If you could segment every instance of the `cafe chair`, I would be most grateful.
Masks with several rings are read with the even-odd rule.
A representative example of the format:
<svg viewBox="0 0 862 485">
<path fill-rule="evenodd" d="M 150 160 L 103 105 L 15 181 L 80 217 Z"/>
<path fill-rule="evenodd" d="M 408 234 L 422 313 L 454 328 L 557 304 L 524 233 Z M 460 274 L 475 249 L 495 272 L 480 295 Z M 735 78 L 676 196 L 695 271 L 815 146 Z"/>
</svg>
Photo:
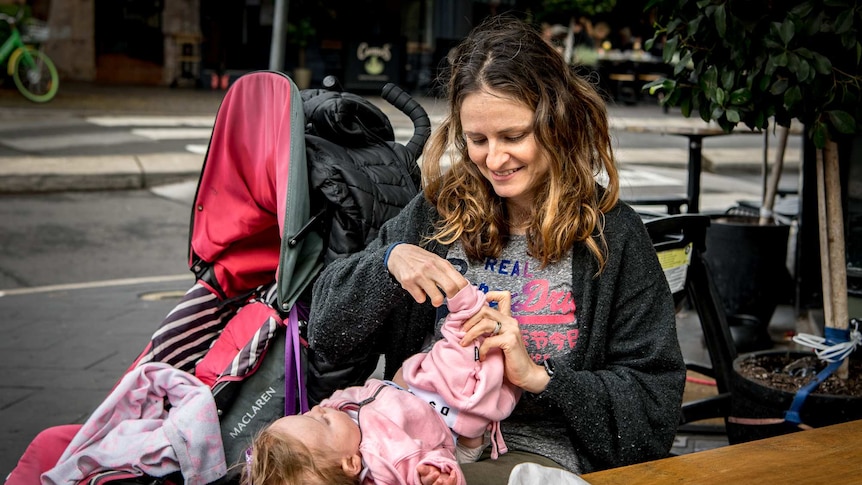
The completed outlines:
<svg viewBox="0 0 862 485">
<path fill-rule="evenodd" d="M 639 100 L 639 93 L 637 83 L 636 73 L 631 65 L 625 64 L 618 67 L 607 75 L 611 85 L 611 90 L 614 100 L 629 105 L 635 105 Z"/>
<path fill-rule="evenodd" d="M 635 206 L 664 206 L 667 215 L 676 215 L 682 213 L 682 206 L 689 206 L 689 200 L 687 196 L 670 194 L 665 194 L 661 195 L 640 195 L 636 197 L 625 197 L 625 202 L 630 205 Z M 655 216 L 659 214 L 651 214 Z"/>
<path fill-rule="evenodd" d="M 718 395 L 683 403 L 680 418 L 680 431 L 704 430 L 693 422 L 714 418 L 727 418 L 730 411 L 730 384 L 733 362 L 737 355 L 722 304 L 703 258 L 706 247 L 706 232 L 710 224 L 709 216 L 701 214 L 681 214 L 657 217 L 642 216 L 647 229 L 672 290 L 675 304 L 678 311 L 687 303 L 693 306 L 699 319 L 710 363 L 686 362 L 687 369 L 707 376 L 715 380 Z"/>
</svg>

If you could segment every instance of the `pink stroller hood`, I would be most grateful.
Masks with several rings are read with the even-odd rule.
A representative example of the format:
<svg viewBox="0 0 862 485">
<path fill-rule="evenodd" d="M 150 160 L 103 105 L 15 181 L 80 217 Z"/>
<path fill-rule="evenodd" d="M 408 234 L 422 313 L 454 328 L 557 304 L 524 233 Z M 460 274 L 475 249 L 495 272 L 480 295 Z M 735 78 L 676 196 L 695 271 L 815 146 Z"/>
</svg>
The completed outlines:
<svg viewBox="0 0 862 485">
<path fill-rule="evenodd" d="M 214 278 L 204 280 L 216 294 L 229 299 L 272 281 L 274 274 L 279 282 L 279 303 L 288 309 L 295 299 L 294 293 L 303 288 L 318 268 L 316 257 L 303 257 L 307 254 L 319 254 L 322 242 L 312 234 L 299 242 L 293 240 L 310 218 L 310 205 L 304 131 L 305 122 L 299 90 L 288 77 L 272 72 L 256 72 L 241 77 L 227 93 L 219 110 L 194 203 L 190 247 L 190 265 L 194 267 L 198 259 L 211 264 Z"/>
</svg>

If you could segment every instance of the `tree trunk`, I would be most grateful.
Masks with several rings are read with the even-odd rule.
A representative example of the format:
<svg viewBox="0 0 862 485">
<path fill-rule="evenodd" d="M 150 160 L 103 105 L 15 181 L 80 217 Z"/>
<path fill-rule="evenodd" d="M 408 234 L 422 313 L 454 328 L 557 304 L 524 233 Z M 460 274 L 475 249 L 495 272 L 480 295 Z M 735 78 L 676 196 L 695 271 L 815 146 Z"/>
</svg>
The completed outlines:
<svg viewBox="0 0 862 485">
<path fill-rule="evenodd" d="M 774 204 L 783 169 L 784 158 L 789 134 L 789 127 L 779 126 L 777 128 L 779 136 L 776 157 L 768 181 L 766 185 L 761 206 L 759 224 L 764 225 L 772 223 Z M 764 151 L 764 157 L 766 157 L 766 151 Z"/>
<path fill-rule="evenodd" d="M 821 260 L 821 275 L 823 287 L 823 299 L 825 326 L 842 330 L 848 329 L 846 266 L 844 242 L 844 227 L 841 200 L 841 190 L 838 149 L 836 141 L 828 140 L 825 148 L 817 152 L 818 210 L 820 222 Z M 848 379 L 848 367 L 846 359 L 843 364 L 834 374 L 840 378 Z"/>
</svg>

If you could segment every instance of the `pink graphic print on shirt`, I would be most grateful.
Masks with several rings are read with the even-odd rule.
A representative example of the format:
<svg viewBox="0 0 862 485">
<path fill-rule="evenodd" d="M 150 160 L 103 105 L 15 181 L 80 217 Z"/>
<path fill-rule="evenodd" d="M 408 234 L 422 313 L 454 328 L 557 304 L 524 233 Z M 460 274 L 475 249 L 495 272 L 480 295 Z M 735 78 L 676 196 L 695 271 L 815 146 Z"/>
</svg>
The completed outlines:
<svg viewBox="0 0 862 485">
<path fill-rule="evenodd" d="M 549 269 L 533 271 L 530 267 L 530 261 L 523 261 L 487 258 L 483 268 L 475 268 L 479 280 L 478 287 L 486 293 L 492 289 L 509 290 L 512 294 L 512 312 L 521 327 L 523 340 L 527 349 L 534 361 L 540 362 L 546 358 L 567 353 L 576 347 L 579 334 L 575 313 L 576 305 L 569 285 L 570 279 L 563 284 L 551 281 L 547 278 L 555 275 Z"/>
</svg>

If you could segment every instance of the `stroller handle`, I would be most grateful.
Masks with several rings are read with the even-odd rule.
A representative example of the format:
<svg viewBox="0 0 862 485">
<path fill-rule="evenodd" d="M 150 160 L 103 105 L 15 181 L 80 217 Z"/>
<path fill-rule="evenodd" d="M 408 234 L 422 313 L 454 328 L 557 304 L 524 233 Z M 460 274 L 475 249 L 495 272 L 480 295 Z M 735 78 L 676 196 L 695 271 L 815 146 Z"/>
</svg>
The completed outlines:
<svg viewBox="0 0 862 485">
<path fill-rule="evenodd" d="M 413 161 L 417 160 L 421 154 L 425 143 L 428 139 L 431 133 L 431 125 L 430 120 L 425 109 L 407 93 L 393 83 L 387 83 L 382 89 L 382 98 L 407 115 L 414 125 L 414 133 L 405 146 Z"/>
</svg>

